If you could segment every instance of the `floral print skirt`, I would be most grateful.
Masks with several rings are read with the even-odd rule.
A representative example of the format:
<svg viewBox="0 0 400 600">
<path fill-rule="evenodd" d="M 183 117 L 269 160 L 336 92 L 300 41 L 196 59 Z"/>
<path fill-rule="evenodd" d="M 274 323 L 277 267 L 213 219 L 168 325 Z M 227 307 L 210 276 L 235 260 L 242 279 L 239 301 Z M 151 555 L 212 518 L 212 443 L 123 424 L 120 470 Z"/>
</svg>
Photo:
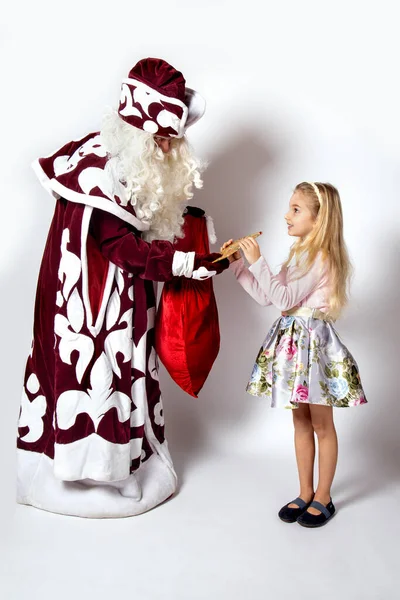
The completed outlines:
<svg viewBox="0 0 400 600">
<path fill-rule="evenodd" d="M 281 407 L 291 409 L 298 408 L 300 403 L 305 403 L 339 407 L 351 407 L 367 403 L 362 386 L 356 361 L 341 341 L 331 322 L 315 317 L 315 310 L 302 308 L 302 316 L 283 316 L 276 321 L 270 330 L 258 354 L 250 380 L 247 386 L 247 392 L 255 396 L 270 398 L 272 407 Z"/>
</svg>

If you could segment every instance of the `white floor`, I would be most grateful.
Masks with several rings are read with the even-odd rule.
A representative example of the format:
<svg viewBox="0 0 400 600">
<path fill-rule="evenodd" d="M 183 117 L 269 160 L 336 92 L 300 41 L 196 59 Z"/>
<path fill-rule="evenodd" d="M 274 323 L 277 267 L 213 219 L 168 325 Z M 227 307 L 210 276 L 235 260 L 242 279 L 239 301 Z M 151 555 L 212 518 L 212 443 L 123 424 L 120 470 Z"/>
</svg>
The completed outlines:
<svg viewBox="0 0 400 600">
<path fill-rule="evenodd" d="M 357 457 L 342 459 L 334 489 L 337 515 L 327 526 L 318 530 L 310 530 L 280 522 L 276 514 L 278 508 L 297 493 L 293 457 L 248 456 L 239 458 L 215 455 L 188 458 L 182 453 L 175 454 L 175 465 L 182 481 L 179 493 L 164 505 L 142 516 L 127 519 L 98 521 L 58 516 L 27 507 L 13 506 L 11 493 L 6 492 L 2 523 L 0 569 L 0 597 L 4 600 L 67 600 L 123 598 L 134 600 L 178 600 L 295 599 L 392 600 L 400 598 L 400 572 L 399 555 L 400 533 L 400 487 L 397 468 L 389 459 L 387 465 L 370 463 L 361 472 L 356 470 Z"/>
</svg>

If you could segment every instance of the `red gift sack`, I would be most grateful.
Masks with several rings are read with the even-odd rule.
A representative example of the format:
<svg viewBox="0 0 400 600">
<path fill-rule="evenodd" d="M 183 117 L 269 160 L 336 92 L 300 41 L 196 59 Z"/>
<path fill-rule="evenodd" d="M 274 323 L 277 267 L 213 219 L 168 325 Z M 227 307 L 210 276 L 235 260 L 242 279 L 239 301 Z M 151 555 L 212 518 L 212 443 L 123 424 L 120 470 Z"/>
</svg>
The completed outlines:
<svg viewBox="0 0 400 600">
<path fill-rule="evenodd" d="M 207 378 L 219 351 L 220 343 L 220 333 L 217 307 L 213 289 L 212 278 L 202 281 L 180 277 L 165 283 L 163 289 L 157 313 L 156 332 L 156 350 L 161 361 L 174 381 L 186 392 L 196 399 Z M 206 218 L 203 210 L 188 206 L 183 227 L 184 238 L 177 240 L 175 244 L 176 250 L 184 252 L 194 251 L 200 254 L 210 253 Z"/>
</svg>

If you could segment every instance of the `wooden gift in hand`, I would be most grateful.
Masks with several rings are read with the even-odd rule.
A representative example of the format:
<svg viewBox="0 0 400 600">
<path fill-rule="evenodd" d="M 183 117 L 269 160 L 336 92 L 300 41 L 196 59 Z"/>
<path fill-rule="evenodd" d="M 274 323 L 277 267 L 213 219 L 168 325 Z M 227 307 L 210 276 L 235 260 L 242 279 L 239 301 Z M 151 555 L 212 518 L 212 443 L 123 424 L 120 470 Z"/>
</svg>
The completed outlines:
<svg viewBox="0 0 400 600">
<path fill-rule="evenodd" d="M 229 257 L 240 249 L 239 245 L 241 241 L 245 239 L 250 237 L 254 239 L 258 237 L 263 233 L 261 232 L 257 232 L 247 236 L 246 236 L 234 241 L 227 247 L 225 249 L 219 258 L 212 262 L 217 262 Z"/>
</svg>

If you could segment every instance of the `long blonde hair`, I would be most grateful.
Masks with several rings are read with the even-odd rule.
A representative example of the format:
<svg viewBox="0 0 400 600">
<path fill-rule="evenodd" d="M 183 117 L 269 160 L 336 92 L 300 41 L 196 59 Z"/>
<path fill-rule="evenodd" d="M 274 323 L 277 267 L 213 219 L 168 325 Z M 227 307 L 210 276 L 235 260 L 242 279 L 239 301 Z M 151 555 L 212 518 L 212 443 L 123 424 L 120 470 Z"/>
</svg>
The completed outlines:
<svg viewBox="0 0 400 600">
<path fill-rule="evenodd" d="M 343 234 L 343 217 L 340 196 L 338 191 L 332 184 L 316 182 L 312 184 L 308 182 L 302 182 L 296 186 L 294 192 L 300 192 L 306 197 L 308 205 L 315 219 L 315 224 L 311 232 L 306 236 L 298 240 L 291 248 L 289 256 L 285 264 L 287 266 L 295 256 L 297 266 L 301 264 L 301 275 L 307 273 L 315 261 L 321 251 L 323 260 L 327 262 L 332 287 L 329 299 L 329 308 L 328 315 L 333 319 L 338 318 L 342 309 L 346 306 L 348 299 L 348 286 L 352 269 Z"/>
</svg>

